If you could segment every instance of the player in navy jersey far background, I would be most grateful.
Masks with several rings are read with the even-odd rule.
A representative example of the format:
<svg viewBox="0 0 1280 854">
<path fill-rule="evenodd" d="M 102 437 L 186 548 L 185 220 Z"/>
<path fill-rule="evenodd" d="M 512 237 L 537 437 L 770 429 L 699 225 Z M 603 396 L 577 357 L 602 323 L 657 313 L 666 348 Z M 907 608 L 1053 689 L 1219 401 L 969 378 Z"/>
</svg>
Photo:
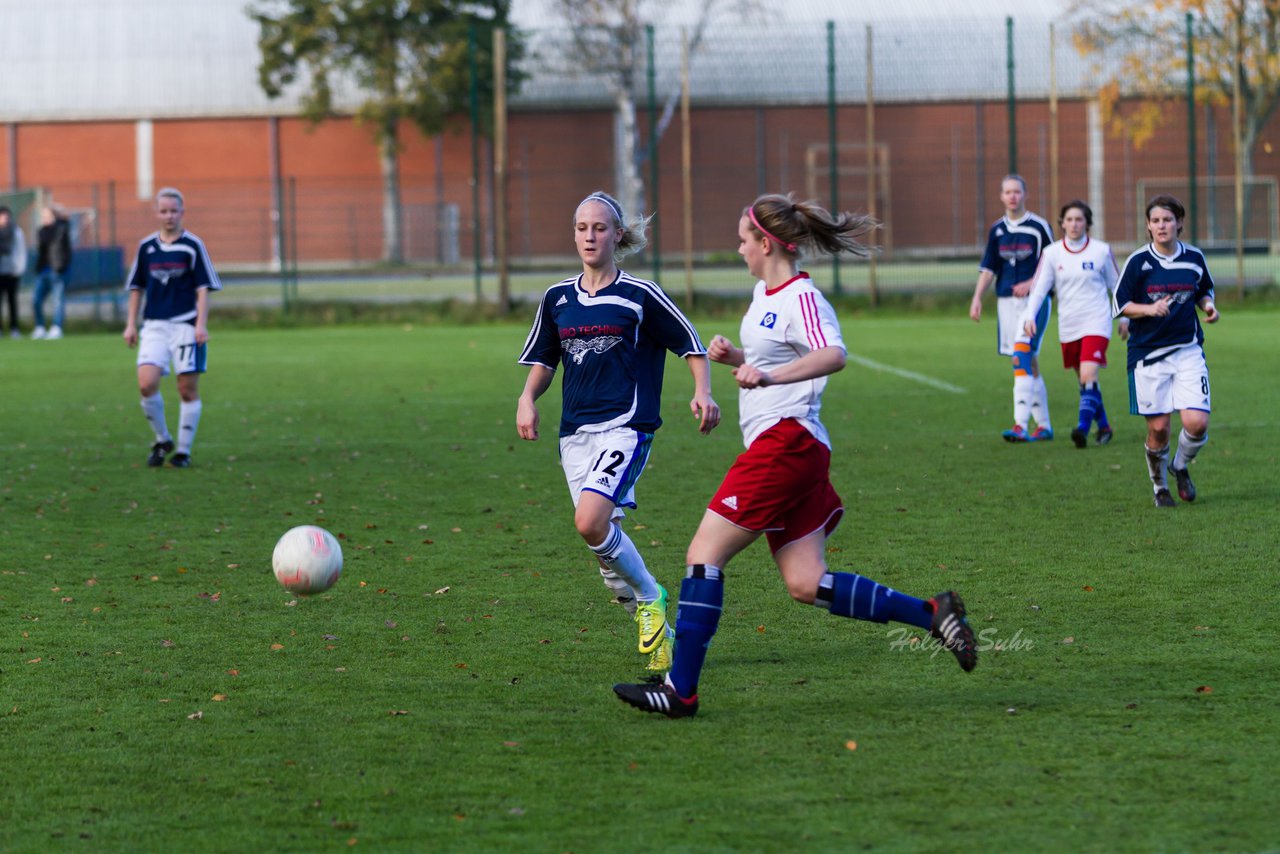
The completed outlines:
<svg viewBox="0 0 1280 854">
<path fill-rule="evenodd" d="M 1051 300 L 1046 297 L 1035 318 L 1038 334 L 1029 337 L 1023 334 L 1022 318 L 1042 252 L 1054 241 L 1049 223 L 1025 208 L 1026 184 L 1021 176 L 1009 173 L 1001 181 L 1001 199 L 1005 207 L 1005 214 L 991 226 L 969 313 L 974 322 L 981 321 L 982 295 L 994 283 L 997 297 L 997 341 L 999 354 L 1011 357 L 1014 376 L 1014 425 L 1001 435 L 1009 442 L 1045 441 L 1053 438 L 1045 384 L 1039 368 L 1038 353 L 1051 310 Z M 1033 434 L 1029 432 L 1029 418 L 1034 418 L 1037 426 Z"/>
<path fill-rule="evenodd" d="M 1206 442 L 1211 407 L 1209 376 L 1202 345 L 1204 337 L 1196 306 L 1205 313 L 1205 322 L 1216 323 L 1220 316 L 1214 304 L 1214 284 L 1202 251 L 1179 240 L 1186 211 L 1177 198 L 1163 193 L 1151 199 L 1146 208 L 1146 223 L 1151 242 L 1128 256 L 1113 297 L 1113 312 L 1131 319 L 1128 346 L 1128 363 L 1131 413 L 1147 418 L 1146 459 L 1156 507 L 1176 506 L 1166 483 L 1172 412 L 1177 409 L 1181 423 L 1177 450 L 1171 466 L 1176 479 L 1178 495 L 1185 502 L 1195 501 L 1197 493 L 1187 468 Z"/>
<path fill-rule="evenodd" d="M 666 620 L 667 592 L 652 576 L 635 546 L 619 525 L 625 507 L 635 508 L 635 485 L 647 461 L 654 434 L 662 422 L 659 415 L 666 352 L 685 358 L 695 385 L 690 405 L 702 433 L 709 433 L 719 422 L 721 411 L 711 395 L 709 361 L 694 327 L 660 287 L 618 269 L 617 260 L 644 247 L 647 218 L 626 219 L 616 199 L 597 191 L 580 202 L 573 217 L 574 239 L 583 270 L 546 290 L 519 361 L 530 369 L 517 409 L 517 433 L 526 441 L 539 438 L 538 399 L 548 388 L 562 366 L 562 418 L 558 429 L 560 457 L 575 507 L 575 528 L 598 560 L 602 578 L 621 604 L 634 613 L 639 632 L 639 653 L 648 656 L 646 668 L 660 674 L 670 667 L 673 633 Z"/>
<path fill-rule="evenodd" d="M 156 195 L 156 213 L 161 229 L 142 240 L 125 284 L 128 291 L 127 323 L 122 336 L 129 347 L 138 347 L 137 376 L 143 412 L 155 435 L 147 465 L 162 466 L 168 453 L 176 451 L 169 460 L 171 466 L 182 468 L 190 466 L 190 455 L 202 411 L 198 382 L 200 375 L 206 371 L 208 331 L 208 293 L 222 288 L 202 240 L 183 228 L 184 198 L 175 188 L 162 188 Z M 176 444 L 167 426 L 164 402 L 159 390 L 160 379 L 172 369 L 177 375 L 177 388 L 181 400 Z M 143 323 L 139 330 L 138 317 L 141 306 Z"/>
</svg>

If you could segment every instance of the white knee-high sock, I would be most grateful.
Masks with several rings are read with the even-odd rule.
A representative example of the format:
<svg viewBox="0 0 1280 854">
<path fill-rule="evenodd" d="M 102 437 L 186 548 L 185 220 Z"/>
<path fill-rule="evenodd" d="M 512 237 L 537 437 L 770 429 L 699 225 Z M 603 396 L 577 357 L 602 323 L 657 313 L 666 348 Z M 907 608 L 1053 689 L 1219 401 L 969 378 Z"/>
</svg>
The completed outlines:
<svg viewBox="0 0 1280 854">
<path fill-rule="evenodd" d="M 1207 443 L 1207 432 L 1197 437 L 1188 433 L 1185 428 L 1182 428 L 1179 435 L 1177 450 L 1174 458 L 1173 467 L 1179 470 L 1185 470 L 1189 464 L 1193 461 L 1200 450 Z"/>
<path fill-rule="evenodd" d="M 142 410 L 147 421 L 153 430 L 156 442 L 164 442 L 172 440 L 166 421 L 164 400 L 161 394 L 159 392 L 149 397 L 141 397 L 140 402 Z"/>
<path fill-rule="evenodd" d="M 605 566 L 600 566 L 599 571 L 602 579 L 606 587 L 613 595 L 618 604 L 622 605 L 633 616 L 637 607 L 637 602 L 635 593 L 629 584 L 611 569 Z"/>
<path fill-rule="evenodd" d="M 1034 389 L 1033 378 L 1029 375 L 1023 374 L 1014 376 L 1013 392 L 1014 408 L 1014 424 L 1026 429 L 1031 414 L 1034 395 Z"/>
<path fill-rule="evenodd" d="M 1047 390 L 1042 373 L 1033 378 L 1033 392 L 1031 402 L 1031 414 L 1038 426 L 1052 429 L 1047 398 Z"/>
<path fill-rule="evenodd" d="M 656 581 L 650 573 L 634 544 L 616 523 L 610 525 L 611 530 L 605 541 L 590 548 L 613 572 L 627 583 L 635 593 L 635 597 L 641 602 L 653 602 L 659 597 L 660 592 Z"/>
<path fill-rule="evenodd" d="M 190 402 L 183 401 L 180 406 L 179 430 L 176 449 L 178 453 L 190 453 L 202 412 L 202 401 L 198 399 Z"/>
</svg>

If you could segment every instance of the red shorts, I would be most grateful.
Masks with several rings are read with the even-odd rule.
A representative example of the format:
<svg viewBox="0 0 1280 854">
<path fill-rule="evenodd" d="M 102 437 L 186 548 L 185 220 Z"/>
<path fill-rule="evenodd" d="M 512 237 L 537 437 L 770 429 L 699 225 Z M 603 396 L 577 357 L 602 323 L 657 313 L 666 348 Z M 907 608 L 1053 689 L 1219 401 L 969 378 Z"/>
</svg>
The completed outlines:
<svg viewBox="0 0 1280 854">
<path fill-rule="evenodd" d="M 1109 342 L 1107 337 L 1089 335 L 1074 341 L 1061 343 L 1064 368 L 1071 369 L 1078 369 L 1082 361 L 1094 362 L 1104 367 L 1107 365 L 1106 354 Z"/>
<path fill-rule="evenodd" d="M 843 514 L 842 502 L 829 481 L 830 450 L 794 419 L 785 419 L 758 436 L 748 449 L 736 459 L 707 508 L 741 529 L 766 533 L 771 551 L 775 553 L 788 544 L 822 529 L 828 537 L 834 531 Z"/>
</svg>

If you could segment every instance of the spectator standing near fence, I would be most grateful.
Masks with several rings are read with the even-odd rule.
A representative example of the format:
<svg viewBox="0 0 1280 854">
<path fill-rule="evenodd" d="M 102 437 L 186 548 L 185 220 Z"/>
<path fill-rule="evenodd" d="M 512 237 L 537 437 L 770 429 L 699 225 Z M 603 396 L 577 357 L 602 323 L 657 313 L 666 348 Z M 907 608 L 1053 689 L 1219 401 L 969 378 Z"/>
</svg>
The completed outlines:
<svg viewBox="0 0 1280 854">
<path fill-rule="evenodd" d="M 68 273 L 72 258 L 70 234 L 70 223 L 58 208 L 46 207 L 41 210 L 41 226 L 38 232 L 38 244 L 35 291 L 33 300 L 34 326 L 32 338 L 54 340 L 62 338 L 65 321 L 65 295 Z M 44 304 L 51 293 L 54 301 L 52 326 L 45 328 Z"/>
<path fill-rule="evenodd" d="M 627 218 L 615 198 L 596 191 L 581 201 L 573 214 L 573 234 L 583 270 L 546 290 L 518 363 L 530 367 L 517 407 L 517 433 L 523 440 L 538 440 L 540 415 L 536 401 L 549 389 L 558 368 L 563 368 L 561 418 L 558 431 L 560 460 L 575 508 L 575 528 L 596 559 L 605 584 L 633 615 L 639 631 L 638 651 L 647 657 L 646 669 L 661 674 L 671 667 L 671 634 L 666 617 L 668 594 L 649 571 L 639 551 L 619 524 L 626 508 L 636 508 L 635 486 L 647 463 L 654 435 L 662 422 L 659 412 L 667 351 L 685 360 L 695 385 L 690 407 L 704 435 L 719 423 L 720 411 L 711 394 L 709 361 L 694 327 L 657 284 L 633 277 L 617 267 L 618 260 L 645 247 L 647 217 Z"/>
<path fill-rule="evenodd" d="M 190 466 L 190 454 L 202 411 L 198 385 L 200 375 L 206 371 L 208 331 L 208 293 L 222 287 L 202 241 L 184 228 L 184 198 L 178 190 L 164 187 L 156 195 L 155 208 L 161 229 L 142 240 L 125 285 L 128 290 L 127 323 L 122 337 L 130 348 L 137 347 L 137 377 L 142 410 L 156 437 L 146 464 L 155 468 L 164 464 L 166 456 L 175 449 L 169 465 L 181 468 Z M 159 389 L 160 379 L 171 370 L 177 374 L 177 386 L 180 397 L 179 428 L 176 443 L 168 430 L 164 402 Z M 137 322 L 145 293 L 145 306 L 141 330 Z"/>
<path fill-rule="evenodd" d="M 1204 335 L 1196 308 L 1204 312 L 1206 323 L 1216 323 L 1220 316 L 1214 304 L 1214 283 L 1202 251 L 1179 240 L 1186 211 L 1177 198 L 1163 193 L 1152 198 L 1146 209 L 1146 227 L 1152 242 L 1132 253 L 1126 261 L 1113 297 L 1113 312 L 1131 319 L 1127 353 L 1131 413 L 1146 418 L 1145 455 L 1156 507 L 1172 507 L 1176 504 L 1167 486 L 1166 465 L 1174 472 L 1179 497 L 1187 503 L 1196 500 L 1197 492 L 1187 469 L 1206 442 L 1211 406 L 1209 375 L 1203 349 Z M 1172 411 L 1179 412 L 1181 427 L 1173 463 L 1168 464 Z"/>
<path fill-rule="evenodd" d="M 667 679 L 660 683 L 614 685 L 618 698 L 644 711 L 676 718 L 697 714 L 700 673 L 723 610 L 726 564 L 763 534 L 791 598 L 838 616 L 880 623 L 901 622 L 927 631 L 955 655 L 963 670 L 971 671 L 977 662 L 976 642 L 959 595 L 947 590 L 928 600 L 908 596 L 857 573 L 830 571 L 826 563 L 827 540 L 842 518 L 844 508 L 830 481 L 831 442 L 819 414 L 828 376 L 844 369 L 847 353 L 835 311 L 800 266 L 801 252 L 868 254 L 857 236 L 875 227 L 874 220 L 849 213 L 834 215 L 813 202 L 798 202 L 790 196 L 772 194 L 759 197 L 743 211 L 738 224 L 739 250 L 755 283 L 752 302 L 741 322 L 738 347 L 722 335 L 714 336 L 707 351 L 713 361 L 731 366 L 739 391 L 740 424 L 746 451 L 734 461 L 705 512 L 687 552 L 687 575 L 680 588 L 674 661 Z"/>
<path fill-rule="evenodd" d="M 983 294 L 994 282 L 997 296 L 997 340 L 999 353 L 1012 359 L 1013 374 L 1014 425 L 1001 435 L 1009 442 L 1045 441 L 1053 438 L 1045 384 L 1039 369 L 1038 353 L 1051 310 L 1051 298 L 1045 298 L 1035 319 L 1038 334 L 1028 337 L 1023 332 L 1022 318 L 1042 252 L 1054 241 L 1049 223 L 1025 208 L 1026 184 L 1021 176 L 1009 173 L 1001 181 L 1001 199 L 1005 207 L 1005 214 L 991 226 L 969 314 L 976 323 L 981 319 Z M 1033 433 L 1028 432 L 1031 417 L 1038 425 Z"/>
<path fill-rule="evenodd" d="M 21 278 L 26 269 L 27 253 L 24 233 L 16 221 L 11 209 L 6 206 L 0 206 L 0 298 L 7 304 L 9 316 L 9 336 L 16 339 L 21 337 L 18 315 L 18 290 Z"/>
<path fill-rule="evenodd" d="M 1107 366 L 1107 353 L 1113 324 L 1111 297 L 1118 279 L 1117 267 L 1109 244 L 1091 237 L 1089 231 L 1093 221 L 1091 208 L 1082 200 L 1072 200 L 1061 208 L 1059 221 L 1064 237 L 1045 249 L 1021 322 L 1025 335 L 1031 339 L 1040 331 L 1036 319 L 1043 301 L 1052 293 L 1057 295 L 1059 333 L 1064 367 L 1076 371 L 1079 388 L 1078 422 L 1070 433 L 1076 448 L 1086 448 L 1091 424 L 1098 423 L 1096 440 L 1098 445 L 1108 444 L 1113 434 L 1106 412 L 1098 380 L 1100 368 Z M 1122 338 L 1128 338 L 1129 319 L 1121 318 L 1118 329 Z"/>
</svg>

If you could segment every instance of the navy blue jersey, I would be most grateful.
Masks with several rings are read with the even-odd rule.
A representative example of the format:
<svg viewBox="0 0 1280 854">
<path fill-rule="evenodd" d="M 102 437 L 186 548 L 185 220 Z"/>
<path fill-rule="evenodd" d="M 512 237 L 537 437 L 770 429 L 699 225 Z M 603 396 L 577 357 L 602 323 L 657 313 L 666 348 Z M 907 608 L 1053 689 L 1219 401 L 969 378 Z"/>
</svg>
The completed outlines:
<svg viewBox="0 0 1280 854">
<path fill-rule="evenodd" d="M 1206 296 L 1213 298 L 1214 286 L 1204 255 L 1199 249 L 1179 242 L 1176 253 L 1171 257 L 1161 256 L 1150 243 L 1132 253 L 1126 261 L 1113 296 L 1113 313 L 1118 314 L 1127 303 L 1150 304 L 1166 296 L 1172 297 L 1167 317 L 1138 317 L 1130 319 L 1130 336 L 1128 340 L 1128 367 L 1131 371 L 1141 362 L 1153 364 L 1185 345 L 1203 345 L 1203 332 L 1197 313 L 1197 304 Z"/>
<path fill-rule="evenodd" d="M 554 369 L 563 364 L 561 437 L 581 430 L 597 432 L 616 427 L 628 427 L 651 434 L 661 425 L 659 410 L 666 353 L 668 349 L 680 357 L 707 353 L 693 326 L 659 286 L 619 271 L 618 278 L 592 296 L 580 286 L 580 275 L 551 286 L 545 293 L 518 363 L 525 365 L 541 365 Z"/>
<path fill-rule="evenodd" d="M 193 321 L 196 317 L 196 291 L 203 286 L 216 291 L 222 287 L 203 243 L 197 236 L 185 230 L 172 244 L 161 241 L 158 231 L 140 242 L 136 258 L 126 281 L 126 288 L 145 290 L 144 319 L 178 321 Z"/>
<path fill-rule="evenodd" d="M 1012 296 L 1012 289 L 1016 284 L 1033 279 L 1041 254 L 1053 241 L 1051 228 L 1044 219 L 1033 213 L 1028 212 L 1015 224 L 1004 215 L 991 226 L 985 252 L 979 268 L 995 273 L 995 286 L 997 298 Z"/>
</svg>

